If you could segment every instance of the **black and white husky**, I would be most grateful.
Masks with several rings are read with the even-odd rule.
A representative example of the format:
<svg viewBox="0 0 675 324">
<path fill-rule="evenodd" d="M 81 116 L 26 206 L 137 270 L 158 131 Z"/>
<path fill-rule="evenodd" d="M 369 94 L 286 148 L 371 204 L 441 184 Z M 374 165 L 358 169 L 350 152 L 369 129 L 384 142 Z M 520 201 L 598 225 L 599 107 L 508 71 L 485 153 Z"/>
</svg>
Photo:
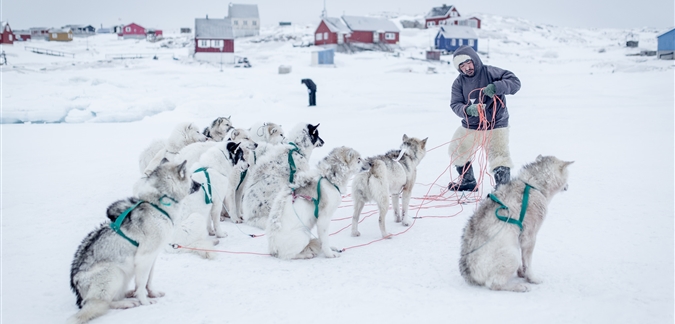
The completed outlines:
<svg viewBox="0 0 675 324">
<path fill-rule="evenodd" d="M 127 308 L 154 303 L 156 297 L 161 297 L 165 294 L 154 289 L 152 285 L 152 276 L 157 255 L 166 244 L 173 231 L 173 219 L 179 214 L 181 199 L 200 188 L 199 184 L 191 180 L 186 168 L 186 163 L 176 164 L 164 161 L 153 172 L 140 180 L 138 196 L 117 201 L 108 207 L 107 212 L 109 220 L 86 236 L 76 251 L 71 267 L 70 285 L 77 298 L 77 304 L 81 309 L 69 319 L 67 323 L 84 323 L 107 312 L 111 308 Z M 135 278 L 135 289 L 127 293 L 127 288 L 132 278 Z"/>
<path fill-rule="evenodd" d="M 396 222 L 401 222 L 405 226 L 410 225 L 410 218 L 408 212 L 410 198 L 417 174 L 417 167 L 426 154 L 426 144 L 427 138 L 421 140 L 404 135 L 400 150 L 391 150 L 385 154 L 367 158 L 367 162 L 372 165 L 370 172 L 357 174 L 352 183 L 352 195 L 354 202 L 354 209 L 352 227 L 352 236 L 359 236 L 358 225 L 361 212 L 366 202 L 373 201 L 377 203 L 379 211 L 379 225 L 383 239 L 391 236 L 385 229 L 385 217 L 388 210 L 390 196 Z M 399 208 L 399 196 L 402 196 L 402 214 Z"/>
<path fill-rule="evenodd" d="M 337 250 L 330 246 L 328 230 L 333 215 L 341 202 L 341 191 L 346 189 L 349 178 L 358 171 L 367 171 L 369 166 L 361 160 L 360 154 L 351 148 L 339 147 L 334 149 L 322 160 L 318 164 L 317 168 L 310 171 L 298 173 L 294 182 L 281 190 L 277 195 L 272 206 L 266 231 L 270 254 L 282 259 L 305 259 L 312 258 L 322 251 L 327 258 L 338 257 Z M 312 234 L 312 230 L 316 224 L 318 238 Z"/>
<path fill-rule="evenodd" d="M 296 173 L 309 170 L 309 158 L 314 148 L 323 146 L 324 142 L 319 136 L 318 126 L 303 123 L 295 127 L 288 138 L 290 142 L 274 145 L 268 148 L 263 157 L 259 157 L 254 167 L 249 170 L 242 194 L 242 215 L 245 222 L 251 225 L 264 229 L 266 225 L 272 203 L 278 192 L 292 182 Z"/>
</svg>

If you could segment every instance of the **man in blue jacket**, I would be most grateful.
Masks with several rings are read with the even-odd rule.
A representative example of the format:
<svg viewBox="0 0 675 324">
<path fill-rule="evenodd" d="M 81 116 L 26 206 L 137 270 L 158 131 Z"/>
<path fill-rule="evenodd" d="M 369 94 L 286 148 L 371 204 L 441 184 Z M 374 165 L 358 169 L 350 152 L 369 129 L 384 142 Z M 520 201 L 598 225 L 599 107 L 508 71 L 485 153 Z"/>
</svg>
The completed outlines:
<svg viewBox="0 0 675 324">
<path fill-rule="evenodd" d="M 462 120 L 462 124 L 455 132 L 449 148 L 450 157 L 459 175 L 458 182 L 450 182 L 448 189 L 455 191 L 476 191 L 477 185 L 472 166 L 472 155 L 478 149 L 474 146 L 485 144 L 489 166 L 495 176 L 496 188 L 510 181 L 510 170 L 512 163 L 509 150 L 508 113 L 505 96 L 515 94 L 521 87 L 520 81 L 512 72 L 488 65 L 484 65 L 472 47 L 462 46 L 455 51 L 453 57 L 453 64 L 460 73 L 452 85 L 451 108 Z M 481 113 L 485 118 L 480 118 Z"/>
<path fill-rule="evenodd" d="M 310 79 L 302 79 L 300 83 L 305 84 L 308 90 L 309 96 L 309 106 L 316 106 L 316 94 L 317 88 L 315 83 Z"/>
</svg>

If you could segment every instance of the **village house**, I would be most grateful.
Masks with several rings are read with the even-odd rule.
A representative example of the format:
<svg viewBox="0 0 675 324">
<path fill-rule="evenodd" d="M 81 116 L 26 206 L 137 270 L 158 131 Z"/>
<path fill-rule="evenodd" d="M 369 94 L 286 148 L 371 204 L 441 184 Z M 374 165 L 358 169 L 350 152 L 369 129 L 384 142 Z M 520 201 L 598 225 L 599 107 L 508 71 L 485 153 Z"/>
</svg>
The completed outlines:
<svg viewBox="0 0 675 324">
<path fill-rule="evenodd" d="M 425 28 L 429 28 L 437 26 L 453 25 L 466 26 L 481 29 L 481 20 L 475 16 L 469 17 L 462 17 L 455 6 L 443 4 L 441 7 L 434 7 L 425 17 Z"/>
<path fill-rule="evenodd" d="M 11 29 L 10 24 L 6 21 L 5 21 L 0 22 L 0 23 L 2 30 L 2 32 L 0 38 L 0 44 L 4 44 L 11 45 L 15 40 L 15 36 Z"/>
<path fill-rule="evenodd" d="M 435 49 L 445 51 L 451 53 L 455 51 L 459 47 L 463 45 L 471 46 L 476 51 L 478 51 L 478 37 L 474 28 L 466 26 L 454 26 L 450 25 L 440 27 L 439 31 L 436 36 L 434 41 Z"/>
<path fill-rule="evenodd" d="M 48 40 L 49 36 L 49 28 L 43 27 L 31 27 L 33 28 L 29 28 L 31 35 L 31 39 L 34 40 L 38 39 L 39 40 Z"/>
<path fill-rule="evenodd" d="M 122 32 L 117 34 L 125 39 L 145 39 L 146 37 L 146 32 L 145 28 L 135 23 L 131 23 L 122 27 L 121 31 Z"/>
<path fill-rule="evenodd" d="M 380 43 L 385 44 L 398 44 L 399 40 L 400 31 L 396 25 L 391 21 L 384 18 L 352 16 L 342 16 L 342 19 L 346 25 L 351 31 L 350 37 L 348 38 L 350 43 L 359 43 L 376 44 Z"/>
<path fill-rule="evenodd" d="M 87 36 L 94 35 L 96 30 L 94 26 L 88 25 L 67 25 L 62 27 L 62 29 L 71 29 L 73 33 L 73 35 L 77 37 L 80 36 Z"/>
<path fill-rule="evenodd" d="M 198 18 L 195 21 L 195 49 L 194 57 L 196 60 L 207 61 L 217 63 L 221 62 L 230 64 L 234 63 L 234 38 L 232 22 L 229 18 L 220 19 Z"/>
<path fill-rule="evenodd" d="M 49 41 L 53 41 L 68 42 L 73 40 L 73 33 L 71 29 L 51 29 L 49 30 L 48 39 Z"/>
<path fill-rule="evenodd" d="M 31 39 L 31 34 L 30 30 L 14 30 L 13 32 L 15 36 L 15 40 L 22 41 L 27 41 Z"/>
<path fill-rule="evenodd" d="M 314 45 L 332 45 L 343 44 L 350 35 L 351 31 L 342 20 L 341 18 L 336 18 L 325 17 L 321 21 L 315 32 Z"/>
<path fill-rule="evenodd" d="M 240 37 L 257 36 L 260 32 L 260 19 L 257 5 L 239 4 L 234 4 L 230 3 L 228 9 L 228 18 L 231 20 L 234 37 Z"/>
<path fill-rule="evenodd" d="M 657 35 L 657 57 L 661 59 L 675 59 L 675 28 L 674 28 L 661 34 Z"/>
</svg>

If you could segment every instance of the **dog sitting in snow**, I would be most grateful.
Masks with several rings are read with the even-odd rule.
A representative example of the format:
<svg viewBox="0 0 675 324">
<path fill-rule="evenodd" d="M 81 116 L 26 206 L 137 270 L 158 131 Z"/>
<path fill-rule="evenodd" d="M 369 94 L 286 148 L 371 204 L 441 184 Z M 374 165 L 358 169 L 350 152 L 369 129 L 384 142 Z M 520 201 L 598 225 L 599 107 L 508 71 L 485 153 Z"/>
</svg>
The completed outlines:
<svg viewBox="0 0 675 324">
<path fill-rule="evenodd" d="M 368 170 L 368 165 L 362 161 L 360 154 L 351 148 L 341 147 L 333 149 L 324 159 L 319 162 L 316 170 L 298 173 L 294 182 L 281 190 L 277 195 L 272 206 L 266 231 L 269 246 L 269 250 L 272 255 L 282 259 L 306 259 L 315 257 L 321 250 L 327 258 L 338 257 L 337 250 L 329 245 L 329 236 L 328 231 L 332 216 L 341 203 L 341 190 L 345 189 L 349 179 L 355 172 Z M 311 231 L 316 224 L 318 237 L 313 239 Z"/>
<path fill-rule="evenodd" d="M 250 169 L 246 176 L 247 180 L 243 189 L 242 200 L 242 214 L 244 221 L 248 224 L 264 229 L 266 225 L 272 203 L 278 192 L 294 181 L 294 176 L 299 172 L 309 170 L 309 158 L 314 148 L 323 146 L 324 142 L 319 136 L 318 126 L 303 123 L 296 126 L 289 136 L 290 142 L 271 146 L 263 157 L 259 157 L 254 167 Z"/>
<path fill-rule="evenodd" d="M 213 141 L 220 142 L 226 139 L 229 131 L 234 128 L 231 122 L 231 116 L 226 117 L 219 117 L 214 120 L 211 125 L 205 128 L 202 133 L 208 138 Z"/>
<path fill-rule="evenodd" d="M 410 200 L 417 173 L 417 167 L 425 155 L 427 138 L 420 140 L 416 138 L 411 138 L 404 134 L 400 150 L 391 150 L 385 154 L 367 158 L 366 161 L 373 166 L 368 173 L 359 173 L 352 182 L 352 195 L 354 202 L 354 209 L 352 225 L 352 236 L 359 236 L 358 225 L 361 212 L 366 202 L 373 201 L 377 203 L 379 211 L 379 225 L 383 239 L 391 237 L 385 227 L 385 218 L 389 205 L 390 196 L 396 222 L 401 222 L 405 226 L 409 226 L 410 222 L 408 211 Z M 402 195 L 402 214 L 399 208 L 399 195 Z"/>
<path fill-rule="evenodd" d="M 196 125 L 187 121 L 176 126 L 172 131 L 169 137 L 165 140 L 155 140 L 142 152 L 139 158 L 139 168 L 142 174 L 146 175 L 152 172 L 155 168 L 165 158 L 172 161 L 179 151 L 188 145 L 193 143 L 206 141 L 207 137 L 200 132 Z"/>
<path fill-rule="evenodd" d="M 542 282 L 532 274 L 532 256 L 537 234 L 547 213 L 547 207 L 554 195 L 568 189 L 568 166 L 573 163 L 560 160 L 552 156 L 543 157 L 539 155 L 535 161 L 523 167 L 518 176 L 491 194 L 488 198 L 483 200 L 464 228 L 459 266 L 462 277 L 470 284 L 487 286 L 490 290 L 504 290 L 520 292 L 528 291 L 529 287 L 523 283 L 511 281 L 515 275 L 534 285 Z"/>
</svg>

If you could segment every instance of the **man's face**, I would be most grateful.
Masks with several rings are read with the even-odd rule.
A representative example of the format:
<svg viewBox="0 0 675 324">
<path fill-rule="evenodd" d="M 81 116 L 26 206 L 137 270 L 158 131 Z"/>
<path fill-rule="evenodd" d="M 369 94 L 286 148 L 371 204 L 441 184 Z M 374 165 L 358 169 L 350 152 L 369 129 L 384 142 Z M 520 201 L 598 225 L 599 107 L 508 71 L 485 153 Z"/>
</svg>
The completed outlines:
<svg viewBox="0 0 675 324">
<path fill-rule="evenodd" d="M 474 70 L 474 65 L 472 60 L 469 60 L 459 65 L 459 68 L 461 72 L 468 76 L 473 76 L 475 71 Z"/>
</svg>

